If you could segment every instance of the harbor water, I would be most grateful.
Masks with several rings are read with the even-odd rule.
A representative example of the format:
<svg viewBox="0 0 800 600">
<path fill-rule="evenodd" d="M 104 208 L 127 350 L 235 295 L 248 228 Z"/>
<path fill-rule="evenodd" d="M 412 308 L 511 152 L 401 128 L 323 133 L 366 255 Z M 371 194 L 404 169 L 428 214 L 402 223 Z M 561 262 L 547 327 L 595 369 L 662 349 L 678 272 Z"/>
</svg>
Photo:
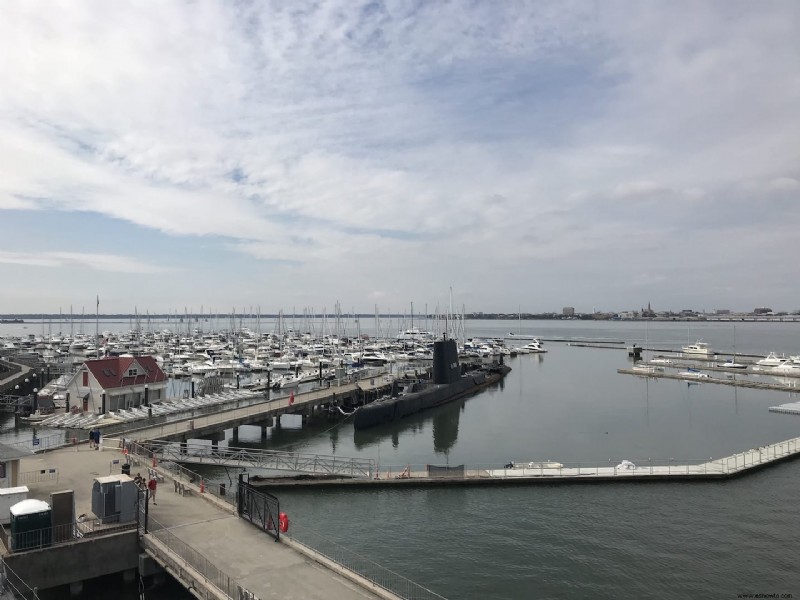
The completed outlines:
<svg viewBox="0 0 800 600">
<path fill-rule="evenodd" d="M 694 483 L 633 483 L 363 490 L 309 489 L 276 492 L 296 531 L 312 530 L 450 599 L 641 598 L 735 598 L 739 594 L 800 594 L 800 575 L 794 563 L 800 520 L 795 504 L 800 490 L 800 462 L 789 462 L 730 481 Z M 467 336 L 537 335 L 546 341 L 547 354 L 518 356 L 507 360 L 513 370 L 502 383 L 479 394 L 392 424 L 356 433 L 350 422 L 319 422 L 303 429 L 271 428 L 264 443 L 258 427 L 239 427 L 237 445 L 376 459 L 382 472 L 398 473 L 407 465 L 479 465 L 534 461 L 607 465 L 629 460 L 639 465 L 708 460 L 800 435 L 800 417 L 770 413 L 767 407 L 799 400 L 796 394 L 621 375 L 615 370 L 631 365 L 625 347 L 631 344 L 677 349 L 700 338 L 716 350 L 749 354 L 800 354 L 800 323 L 756 323 L 523 321 L 467 321 Z M 623 341 L 611 350 L 568 345 L 569 340 Z M 213 478 L 236 477 L 232 469 L 206 472 Z"/>
<path fill-rule="evenodd" d="M 795 504 L 800 488 L 800 463 L 792 462 L 728 482 L 573 485 L 521 487 L 279 491 L 280 504 L 294 520 L 451 599 L 638 598 L 728 598 L 747 593 L 800 593 L 800 575 L 793 564 L 800 522 Z M 642 466 L 650 460 L 663 464 L 720 457 L 800 434 L 800 418 L 769 413 L 768 406 L 798 400 L 794 394 L 618 375 L 616 369 L 630 364 L 623 346 L 615 350 L 584 348 L 546 341 L 547 355 L 522 355 L 508 361 L 513 369 L 501 387 L 389 426 L 356 433 L 347 422 L 331 429 L 326 423 L 304 430 L 273 431 L 265 447 L 374 458 L 397 474 L 405 464 L 470 464 L 552 460 L 564 463 L 618 464 L 624 458 Z M 473 335 L 500 335 L 512 331 L 552 338 L 611 339 L 677 348 L 687 341 L 687 323 L 586 323 L 573 321 L 517 323 L 485 322 L 468 324 Z M 800 352 L 798 324 L 736 324 L 736 349 L 745 353 Z M 691 324 L 690 341 L 702 338 L 714 348 L 733 350 L 734 331 L 731 323 Z M 262 446 L 257 428 L 239 430 L 239 446 Z"/>
</svg>

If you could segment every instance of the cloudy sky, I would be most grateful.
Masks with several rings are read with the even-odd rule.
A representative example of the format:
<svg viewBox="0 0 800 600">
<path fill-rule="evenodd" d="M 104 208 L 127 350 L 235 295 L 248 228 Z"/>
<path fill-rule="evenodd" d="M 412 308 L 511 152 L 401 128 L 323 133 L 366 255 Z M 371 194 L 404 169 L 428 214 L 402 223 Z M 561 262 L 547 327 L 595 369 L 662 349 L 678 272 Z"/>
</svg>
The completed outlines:
<svg viewBox="0 0 800 600">
<path fill-rule="evenodd" d="M 579 310 L 636 308 L 651 302 L 655 309 L 800 307 L 800 2 L 781 2 L 367 2 L 70 2 L 3 1 L 0 23 L 0 313 L 94 310 L 98 294 L 102 312 L 216 310 L 260 306 L 263 313 L 305 307 L 392 311 L 446 303 L 451 286 L 455 305 L 474 311 L 548 311 L 570 304 Z"/>
</svg>

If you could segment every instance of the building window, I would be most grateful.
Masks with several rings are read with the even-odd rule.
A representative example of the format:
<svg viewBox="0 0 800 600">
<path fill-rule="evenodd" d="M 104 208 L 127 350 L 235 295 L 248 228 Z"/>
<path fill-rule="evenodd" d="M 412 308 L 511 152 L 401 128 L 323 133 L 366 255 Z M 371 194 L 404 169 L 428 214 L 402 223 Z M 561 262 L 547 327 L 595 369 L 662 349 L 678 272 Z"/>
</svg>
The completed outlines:
<svg viewBox="0 0 800 600">
<path fill-rule="evenodd" d="M 136 368 L 132 368 L 128 370 L 127 376 L 130 377 L 136 377 L 138 373 L 137 369 Z"/>
</svg>

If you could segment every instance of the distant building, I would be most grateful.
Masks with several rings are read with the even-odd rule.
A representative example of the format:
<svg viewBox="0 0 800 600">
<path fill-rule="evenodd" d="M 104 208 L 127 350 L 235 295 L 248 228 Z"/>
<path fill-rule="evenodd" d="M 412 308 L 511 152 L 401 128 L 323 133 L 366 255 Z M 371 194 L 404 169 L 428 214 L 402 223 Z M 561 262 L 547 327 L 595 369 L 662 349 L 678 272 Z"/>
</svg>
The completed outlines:
<svg viewBox="0 0 800 600">
<path fill-rule="evenodd" d="M 86 412 L 101 413 L 139 406 L 144 403 L 146 390 L 149 403 L 163 400 L 166 396 L 167 376 L 160 368 L 152 356 L 125 356 L 86 361 L 66 385 L 70 399 L 71 409 Z"/>
<path fill-rule="evenodd" d="M 575 316 L 575 308 L 573 307 L 563 307 L 562 311 L 562 315 L 570 317 Z"/>
<path fill-rule="evenodd" d="M 641 310 L 641 316 L 644 318 L 654 318 L 656 315 L 655 311 L 652 310 L 651 305 L 648 301 L 648 303 L 647 308 Z"/>
<path fill-rule="evenodd" d="M 728 309 L 716 309 L 715 312 L 716 315 L 730 315 L 731 313 L 732 312 Z"/>
<path fill-rule="evenodd" d="M 773 312 L 772 308 L 766 307 L 758 307 L 753 310 L 753 314 L 760 315 L 769 314 Z"/>
</svg>

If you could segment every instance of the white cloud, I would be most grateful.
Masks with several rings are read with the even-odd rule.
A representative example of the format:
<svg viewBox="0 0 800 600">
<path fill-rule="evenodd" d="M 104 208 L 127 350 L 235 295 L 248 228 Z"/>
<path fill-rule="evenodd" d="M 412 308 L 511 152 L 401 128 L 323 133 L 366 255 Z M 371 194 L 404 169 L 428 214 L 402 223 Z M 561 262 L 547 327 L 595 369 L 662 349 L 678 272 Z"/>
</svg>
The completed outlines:
<svg viewBox="0 0 800 600">
<path fill-rule="evenodd" d="M 88 269 L 113 273 L 143 274 L 150 273 L 166 273 L 172 270 L 161 266 L 148 264 L 133 258 L 114 254 L 95 253 L 59 252 L 18 252 L 0 251 L 0 263 L 7 264 L 37 267 L 65 268 L 76 267 L 80 269 Z"/>
<path fill-rule="evenodd" d="M 798 4 L 777 1 L 769 12 L 748 4 L 696 5 L 605 3 L 601 9 L 582 3 L 545 2 L 466 6 L 459 2 L 358 4 L 354 2 L 237 4 L 166 2 L 145 6 L 96 3 L 40 5 L 23 1 L 6 3 L 0 27 L 0 210 L 39 210 L 45 218 L 68 210 L 93 213 L 183 239 L 200 236 L 220 239 L 252 268 L 251 257 L 292 283 L 293 293 L 313 295 L 322 281 L 339 297 L 369 298 L 376 288 L 392 294 L 400 271 L 423 293 L 433 295 L 444 284 L 428 271 L 452 273 L 465 289 L 489 269 L 498 280 L 478 294 L 483 309 L 497 307 L 518 292 L 522 271 L 554 269 L 550 287 L 562 288 L 556 272 L 569 269 L 586 254 L 615 254 L 619 237 L 641 229 L 668 244 L 684 202 L 705 215 L 726 206 L 725 217 L 737 223 L 751 220 L 748 204 L 767 202 L 763 190 L 795 191 L 800 177 L 800 82 L 794 46 Z M 678 260 L 657 255 L 655 248 L 629 259 L 648 269 L 662 269 L 647 280 L 657 284 Z M 67 238 L 55 243 L 65 256 L 39 255 L 30 259 L 68 268 L 67 254 L 85 254 L 82 243 Z M 608 283 L 612 262 L 594 274 L 594 287 L 625 294 Z M 636 209 L 645 199 L 658 199 L 658 223 Z M 331 276 L 345 265 L 364 271 L 344 283 Z M 187 270 L 205 264 L 219 245 L 209 244 Z M 240 290 L 233 281 L 214 293 L 236 295 Z M 728 225 L 706 219 L 704 226 L 723 232 Z M 500 256 L 519 273 L 496 268 Z M 174 277 L 175 293 L 190 281 Z M 246 279 L 233 259 L 229 270 Z"/>
</svg>

